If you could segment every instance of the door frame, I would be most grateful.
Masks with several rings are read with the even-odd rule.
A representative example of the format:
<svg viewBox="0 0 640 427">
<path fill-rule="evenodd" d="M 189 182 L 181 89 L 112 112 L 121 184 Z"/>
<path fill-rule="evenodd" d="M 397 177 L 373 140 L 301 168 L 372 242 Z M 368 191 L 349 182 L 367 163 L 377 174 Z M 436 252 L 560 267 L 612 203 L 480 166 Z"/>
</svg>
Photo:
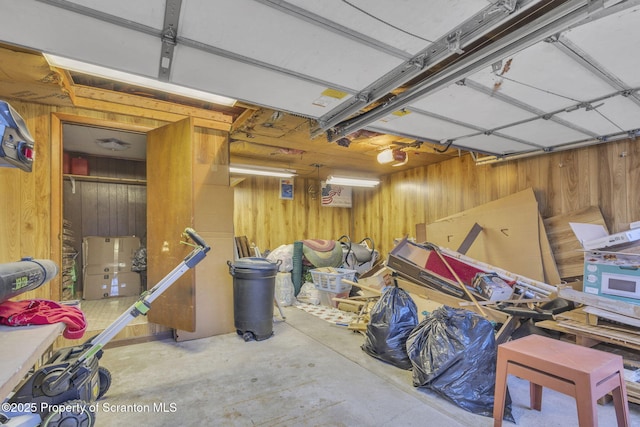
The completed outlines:
<svg viewBox="0 0 640 427">
<path fill-rule="evenodd" d="M 116 129 L 120 130 L 145 133 L 157 127 L 131 123 L 125 123 L 115 120 L 108 120 L 74 114 L 56 112 L 51 114 L 51 198 L 50 247 L 51 258 L 57 265 L 62 266 L 62 257 L 63 209 L 63 124 L 67 123 Z M 50 290 L 51 299 L 60 301 L 62 294 L 62 281 L 58 274 L 52 282 Z"/>
</svg>

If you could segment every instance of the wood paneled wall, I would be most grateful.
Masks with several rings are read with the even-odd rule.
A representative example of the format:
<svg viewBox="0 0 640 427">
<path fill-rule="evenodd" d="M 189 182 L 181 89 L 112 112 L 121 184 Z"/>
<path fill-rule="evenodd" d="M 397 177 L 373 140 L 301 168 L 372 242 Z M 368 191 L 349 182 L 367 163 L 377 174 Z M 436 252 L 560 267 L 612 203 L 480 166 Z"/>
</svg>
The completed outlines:
<svg viewBox="0 0 640 427">
<path fill-rule="evenodd" d="M 26 173 L 18 169 L 0 167 L 0 263 L 12 262 L 28 256 L 36 258 L 51 259 L 53 254 L 61 252 L 61 237 L 54 228 L 61 229 L 62 219 L 54 206 L 60 206 L 63 196 L 61 170 L 62 172 L 62 148 L 59 136 L 60 128 L 52 116 L 57 115 L 72 122 L 77 117 L 79 121 L 85 124 L 89 121 L 98 120 L 104 125 L 111 124 L 122 129 L 152 129 L 166 124 L 161 121 L 128 115 L 46 105 L 10 100 L 11 105 L 21 115 L 35 140 L 36 157 L 33 172 Z M 57 278 L 35 290 L 20 295 L 21 299 L 41 298 L 56 300 L 60 298 L 60 274 Z"/>
<path fill-rule="evenodd" d="M 640 220 L 640 141 L 625 140 L 585 148 L 481 166 L 476 166 L 470 157 L 466 156 L 431 166 L 387 176 L 378 193 L 355 192 L 354 205 L 355 233 L 359 236 L 369 233 L 380 243 L 380 249 L 386 252 L 393 248 L 394 239 L 406 235 L 415 236 L 415 223 L 432 223 L 441 218 L 529 188 L 533 189 L 543 218 L 572 212 L 590 206 L 599 206 L 611 233 L 628 229 L 630 222 Z M 385 221 L 368 214 L 377 210 Z"/>
<path fill-rule="evenodd" d="M 51 151 L 49 146 L 50 123 L 49 118 L 50 108 L 43 105 L 15 103 L 10 104 L 21 114 L 35 141 L 35 150 L 36 156 L 33 172 L 27 173 L 16 168 L 0 167 L 0 263 L 19 261 L 22 257 L 32 257 L 38 259 L 49 259 L 51 246 L 50 233 L 51 208 L 50 199 L 51 195 L 50 174 Z M 49 287 L 45 285 L 34 291 L 26 293 L 30 298 L 49 298 Z"/>
<path fill-rule="evenodd" d="M 415 235 L 415 224 L 433 222 L 444 217 L 532 187 L 538 201 L 541 215 L 545 218 L 591 206 L 599 206 L 611 233 L 628 228 L 630 222 L 640 220 L 640 141 L 624 140 L 590 147 L 479 166 L 468 155 L 437 164 L 398 173 L 384 177 L 380 187 L 374 190 L 353 188 L 353 209 L 321 208 L 319 200 L 310 200 L 304 189 L 313 180 L 297 178 L 294 201 L 278 200 L 278 179 L 260 178 L 247 179 L 236 187 L 236 204 L 235 225 L 236 235 L 245 235 L 262 249 L 273 249 L 279 245 L 306 238 L 336 238 L 348 232 L 355 241 L 371 236 L 384 257 L 394 247 L 394 239 Z"/>
<path fill-rule="evenodd" d="M 379 189 L 353 189 L 353 208 L 321 208 L 319 198 L 313 199 L 308 190 L 309 185 L 319 186 L 318 179 L 300 178 L 295 179 L 294 200 L 280 200 L 279 195 L 279 180 L 271 178 L 249 178 L 235 187 L 235 235 L 245 235 L 261 249 L 274 249 L 280 245 L 307 238 L 334 239 L 348 233 L 354 241 L 371 236 L 384 257 L 392 248 L 394 239 L 415 233 L 415 224 L 429 222 L 531 187 L 535 192 L 542 216 L 546 218 L 592 205 L 599 206 L 610 232 L 626 229 L 630 222 L 640 220 L 640 141 L 625 140 L 590 147 L 490 165 L 478 166 L 467 156 L 385 177 Z M 54 217 L 53 207 L 63 197 L 60 177 L 52 169 L 62 170 L 61 148 L 55 144 L 56 127 L 52 114 L 90 118 L 120 124 L 122 128 L 128 125 L 151 129 L 161 126 L 166 122 L 128 115 L 11 101 L 12 106 L 21 114 L 36 141 L 36 166 L 30 174 L 11 168 L 0 168 L 0 262 L 12 262 L 26 256 L 48 259 L 61 245 L 60 236 L 52 233 L 52 224 L 62 219 Z M 59 298 L 59 284 L 57 280 L 24 295 L 23 298 Z"/>
<path fill-rule="evenodd" d="M 234 224 L 236 236 L 247 235 L 249 242 L 255 243 L 261 251 L 274 249 L 281 245 L 304 239 L 336 239 L 350 231 L 351 209 L 346 208 L 322 207 L 320 197 L 320 184 L 317 179 L 301 178 L 294 179 L 294 200 L 280 200 L 280 182 L 278 178 L 249 177 L 234 187 Z M 310 185 L 314 187 L 312 191 L 317 195 L 313 198 L 309 190 Z"/>
</svg>

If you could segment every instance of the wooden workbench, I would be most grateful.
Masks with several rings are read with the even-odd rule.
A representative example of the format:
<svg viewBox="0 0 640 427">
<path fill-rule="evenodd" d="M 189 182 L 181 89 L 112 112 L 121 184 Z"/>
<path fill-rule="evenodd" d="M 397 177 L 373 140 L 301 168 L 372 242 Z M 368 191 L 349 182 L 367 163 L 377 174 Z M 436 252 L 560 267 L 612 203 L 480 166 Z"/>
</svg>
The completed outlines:
<svg viewBox="0 0 640 427">
<path fill-rule="evenodd" d="M 38 363 L 43 355 L 51 346 L 56 339 L 62 332 L 66 326 L 62 323 L 48 325 L 26 326 L 13 327 L 0 325 L 0 344 L 2 348 L 0 355 L 0 401 L 4 400 L 20 382 L 32 367 Z"/>
</svg>

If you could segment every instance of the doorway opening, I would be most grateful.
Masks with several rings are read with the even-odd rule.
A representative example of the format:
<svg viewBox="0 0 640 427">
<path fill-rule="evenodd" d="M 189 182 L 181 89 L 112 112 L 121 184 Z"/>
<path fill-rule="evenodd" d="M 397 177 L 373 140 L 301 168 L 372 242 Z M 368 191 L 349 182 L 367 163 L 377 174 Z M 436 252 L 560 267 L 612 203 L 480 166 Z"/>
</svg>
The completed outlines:
<svg viewBox="0 0 640 427">
<path fill-rule="evenodd" d="M 87 318 L 89 336 L 98 333 L 106 327 L 132 304 L 146 288 L 146 230 L 147 226 L 146 173 L 146 133 L 119 129 L 95 124 L 62 122 L 62 220 L 61 300 L 78 300 Z M 146 316 L 140 316 L 124 331 L 127 338 L 152 335 L 154 331 L 148 331 Z M 116 258 L 117 252 L 103 253 L 113 241 L 121 250 L 125 244 L 129 246 L 128 253 L 135 251 L 135 257 L 121 260 Z M 87 257 L 87 250 L 92 244 L 93 249 Z"/>
</svg>

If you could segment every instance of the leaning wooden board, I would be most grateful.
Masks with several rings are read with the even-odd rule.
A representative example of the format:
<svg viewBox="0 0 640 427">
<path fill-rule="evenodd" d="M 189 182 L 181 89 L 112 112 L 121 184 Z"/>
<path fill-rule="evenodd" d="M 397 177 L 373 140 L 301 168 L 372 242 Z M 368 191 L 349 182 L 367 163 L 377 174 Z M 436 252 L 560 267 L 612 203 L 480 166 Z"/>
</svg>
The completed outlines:
<svg viewBox="0 0 640 427">
<path fill-rule="evenodd" d="M 571 229 L 569 222 L 594 224 L 601 225 L 607 228 L 606 224 L 598 206 L 590 206 L 590 207 L 544 219 L 544 225 L 553 254 L 561 278 L 579 277 L 583 275 L 584 265 L 584 253 L 579 241 Z"/>
<path fill-rule="evenodd" d="M 417 229 L 425 230 L 426 236 L 415 235 L 420 240 L 424 236 L 424 240 L 455 251 L 463 242 L 474 225 L 478 225 L 483 228 L 465 255 L 478 260 L 530 278 L 553 285 L 560 284 L 560 276 L 554 261 L 551 246 L 544 231 L 544 226 L 532 187 L 522 191 L 438 220 L 423 227 L 418 224 Z"/>
</svg>

